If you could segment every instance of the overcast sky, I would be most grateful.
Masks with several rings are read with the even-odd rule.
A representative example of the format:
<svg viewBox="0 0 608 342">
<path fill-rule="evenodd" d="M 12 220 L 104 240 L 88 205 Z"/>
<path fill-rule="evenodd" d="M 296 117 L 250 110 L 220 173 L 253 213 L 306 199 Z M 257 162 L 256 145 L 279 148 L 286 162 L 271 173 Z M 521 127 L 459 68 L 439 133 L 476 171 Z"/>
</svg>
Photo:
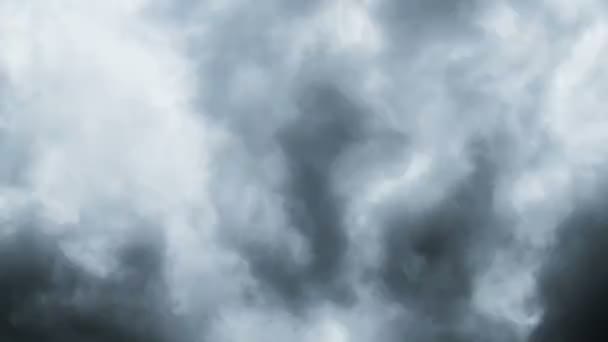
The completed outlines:
<svg viewBox="0 0 608 342">
<path fill-rule="evenodd" d="M 608 227 L 606 169 L 608 158 L 608 9 L 602 0 L 306 0 L 0 0 L 0 340 L 10 342 L 269 342 L 557 342 L 604 341 L 608 335 Z"/>
</svg>

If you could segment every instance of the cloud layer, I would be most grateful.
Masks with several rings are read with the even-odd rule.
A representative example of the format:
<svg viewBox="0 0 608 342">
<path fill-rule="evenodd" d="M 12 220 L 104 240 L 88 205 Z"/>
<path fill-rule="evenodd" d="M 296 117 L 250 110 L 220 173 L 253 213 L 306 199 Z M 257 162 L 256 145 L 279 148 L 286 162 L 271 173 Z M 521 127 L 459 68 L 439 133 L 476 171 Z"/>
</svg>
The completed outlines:
<svg viewBox="0 0 608 342">
<path fill-rule="evenodd" d="M 603 75 L 608 31 L 601 1 L 520 1 L 352 0 L 306 1 L 179 0 L 84 1 L 0 0 L 0 338 L 9 341 L 292 341 L 296 342 L 439 341 L 574 341 L 602 339 L 605 293 L 602 266 L 604 243 L 605 164 L 608 158 Z"/>
</svg>

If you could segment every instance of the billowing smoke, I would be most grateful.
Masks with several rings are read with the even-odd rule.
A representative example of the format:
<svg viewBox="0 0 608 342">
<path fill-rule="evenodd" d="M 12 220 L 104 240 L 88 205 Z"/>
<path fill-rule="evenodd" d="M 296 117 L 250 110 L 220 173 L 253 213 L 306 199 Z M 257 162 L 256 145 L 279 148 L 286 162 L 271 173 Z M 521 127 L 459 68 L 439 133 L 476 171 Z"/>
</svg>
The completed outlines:
<svg viewBox="0 0 608 342">
<path fill-rule="evenodd" d="M 601 1 L 353 0 L 300 1 L 0 0 L 0 340 L 9 342 L 60 341 L 170 341 L 196 342 L 269 341 L 319 342 L 417 341 L 492 342 L 603 341 L 608 279 L 603 263 L 608 239 L 604 172 L 608 156 L 604 58 L 608 51 L 607 9 Z"/>
</svg>

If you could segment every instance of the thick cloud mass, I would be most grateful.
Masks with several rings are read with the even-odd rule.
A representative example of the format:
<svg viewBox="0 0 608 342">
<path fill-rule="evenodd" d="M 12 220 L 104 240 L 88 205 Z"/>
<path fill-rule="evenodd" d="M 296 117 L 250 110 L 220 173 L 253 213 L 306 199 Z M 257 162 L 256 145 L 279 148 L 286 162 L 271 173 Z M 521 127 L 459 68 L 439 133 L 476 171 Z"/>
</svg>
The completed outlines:
<svg viewBox="0 0 608 342">
<path fill-rule="evenodd" d="M 608 34 L 606 7 L 601 1 L 355 0 L 299 1 L 165 0 L 0 0 L 0 340 L 9 342 L 52 341 L 167 341 L 200 342 L 264 341 L 325 342 L 411 341 L 430 342 L 604 341 L 608 278 L 602 266 L 608 240 L 604 170 L 608 161 L 608 118 L 604 115 Z"/>
<path fill-rule="evenodd" d="M 532 341 L 553 341 L 602 340 L 606 338 L 606 302 L 608 297 L 607 286 L 607 275 L 602 265 L 608 240 L 606 229 L 606 214 L 603 208 L 603 200 L 596 204 L 590 204 L 573 212 L 560 228 L 557 244 L 552 251 L 552 255 L 544 270 L 540 284 L 542 291 L 541 299 L 545 308 L 545 317 L 540 325 L 535 330 Z"/>
<path fill-rule="evenodd" d="M 162 249 L 144 237 L 116 249 L 120 265 L 119 269 L 109 277 L 99 278 L 85 271 L 66 258 L 55 243 L 47 238 L 37 228 L 22 226 L 17 234 L 2 240 L 2 259 L 0 267 L 2 299 L 0 335 L 4 341 L 179 341 L 186 332 L 183 328 L 175 335 L 179 327 L 177 317 L 171 313 L 163 284 L 160 266 Z"/>
</svg>

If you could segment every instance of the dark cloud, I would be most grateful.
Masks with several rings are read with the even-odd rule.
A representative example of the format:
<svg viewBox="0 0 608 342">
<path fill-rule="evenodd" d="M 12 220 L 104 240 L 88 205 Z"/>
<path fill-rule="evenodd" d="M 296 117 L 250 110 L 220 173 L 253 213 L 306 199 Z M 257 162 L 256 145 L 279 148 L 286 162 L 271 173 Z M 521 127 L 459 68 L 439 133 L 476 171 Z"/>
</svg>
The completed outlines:
<svg viewBox="0 0 608 342">
<path fill-rule="evenodd" d="M 608 215 L 605 209 L 606 200 L 599 200 L 595 203 L 586 203 L 572 213 L 559 228 L 557 242 L 548 256 L 546 264 L 541 272 L 539 288 L 540 298 L 544 313 L 541 321 L 530 340 L 536 342 L 602 341 L 608 339 L 608 331 L 606 327 L 608 320 L 608 269 L 604 266 L 608 251 Z"/>
<path fill-rule="evenodd" d="M 483 243 L 482 234 L 492 228 L 496 218 L 493 214 L 493 204 L 495 171 L 488 161 L 488 156 L 481 155 L 475 156 L 476 165 L 474 171 L 436 206 L 422 213 L 409 213 L 405 210 L 389 219 L 385 243 L 387 253 L 383 269 L 383 280 L 390 294 L 399 300 L 418 301 L 431 305 L 427 308 L 432 312 L 443 313 L 455 303 L 451 301 L 466 300 L 471 291 L 471 278 L 474 271 L 470 262 L 477 244 Z"/>
<path fill-rule="evenodd" d="M 91 274 L 69 260 L 61 251 L 56 241 L 32 227 L 20 227 L 20 231 L 0 241 L 0 340 L 10 342 L 59 341 L 92 341 L 186 341 L 187 331 L 178 329 L 177 318 L 171 312 L 162 277 L 162 248 L 155 242 L 142 238 L 135 242 L 130 241 L 117 249 L 119 268 L 107 277 L 100 277 Z"/>
<path fill-rule="evenodd" d="M 400 316 L 397 320 L 391 323 L 384 341 L 407 341 L 411 340 L 423 342 L 466 342 L 475 341 L 508 342 L 519 341 L 509 326 L 501 322 L 494 321 L 485 317 L 469 312 L 463 310 L 461 320 L 457 322 L 436 321 L 433 317 L 426 316 L 420 313 L 415 313 L 409 316 L 407 315 Z"/>
<path fill-rule="evenodd" d="M 448 26 L 453 25 L 460 20 L 466 19 L 479 4 L 477 0 L 459 0 L 453 1 L 431 0 L 408 0 L 404 1 L 390 0 L 385 0 L 380 2 L 380 9 L 388 16 L 387 20 L 394 20 L 395 24 L 404 25 L 421 29 L 444 28 Z"/>
<path fill-rule="evenodd" d="M 450 191 L 448 195 L 435 206 L 421 212 L 411 212 L 405 208 L 395 208 L 386 220 L 387 227 L 383 242 L 384 255 L 377 278 L 380 288 L 390 301 L 398 302 L 414 318 L 403 319 L 402 327 L 394 330 L 416 341 L 502 341 L 513 336 L 508 328 L 477 315 L 471 305 L 475 278 L 484 269 L 483 256 L 489 254 L 502 222 L 494 210 L 497 168 L 489 149 L 477 144 L 471 150 L 471 158 L 474 164 L 474 171 Z M 478 326 L 466 326 L 466 321 L 484 322 Z M 487 329 L 487 325 L 495 325 L 494 331 Z"/>
<path fill-rule="evenodd" d="M 479 31 L 474 27 L 473 20 L 480 10 L 481 1 L 473 0 L 457 0 L 453 1 L 433 0 L 381 0 L 378 5 L 375 13 L 378 21 L 386 34 L 390 38 L 392 43 L 388 48 L 392 50 L 408 51 L 413 52 L 430 43 L 445 42 L 448 37 L 452 40 L 474 35 Z"/>
<path fill-rule="evenodd" d="M 290 224 L 306 239 L 311 257 L 309 262 L 303 266 L 299 266 L 283 256 L 272 253 L 272 249 L 259 248 L 252 251 L 248 257 L 255 275 L 279 294 L 285 302 L 292 304 L 301 302 L 305 298 L 318 296 L 344 303 L 350 301 L 351 289 L 340 280 L 345 254 L 348 247 L 348 241 L 343 221 L 344 211 L 344 201 L 335 191 L 333 180 L 335 167 L 344 153 L 364 136 L 363 114 L 358 107 L 334 86 L 327 84 L 317 84 L 309 86 L 300 94 L 298 103 L 299 117 L 281 132 L 279 139 L 289 172 L 287 183 L 285 187 L 285 197 Z"/>
</svg>

